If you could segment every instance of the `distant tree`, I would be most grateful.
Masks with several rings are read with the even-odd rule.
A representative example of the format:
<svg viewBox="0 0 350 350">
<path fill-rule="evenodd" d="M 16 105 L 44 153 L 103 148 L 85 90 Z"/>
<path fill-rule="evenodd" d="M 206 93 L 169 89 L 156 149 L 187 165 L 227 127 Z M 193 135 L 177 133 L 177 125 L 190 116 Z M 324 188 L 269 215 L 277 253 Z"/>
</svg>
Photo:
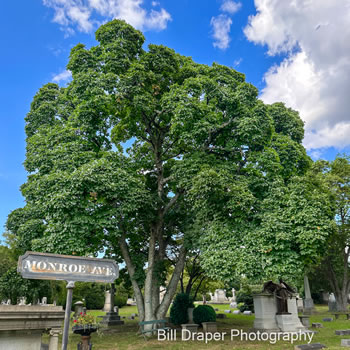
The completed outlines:
<svg viewBox="0 0 350 350">
<path fill-rule="evenodd" d="M 350 157 L 346 155 L 342 156 L 338 156 L 333 162 L 320 161 L 316 162 L 314 168 L 323 178 L 328 188 L 329 194 L 333 199 L 333 206 L 335 210 L 333 221 L 333 229 L 328 242 L 328 247 L 321 264 L 317 268 L 319 278 L 326 281 L 326 286 L 329 285 L 331 290 L 335 295 L 337 304 L 337 310 L 342 311 L 347 310 L 347 302 L 350 291 L 350 266 L 349 262 L 350 252 Z M 323 210 L 327 210 L 326 206 Z"/>
<path fill-rule="evenodd" d="M 17 262 L 13 252 L 9 247 L 5 246 L 0 246 L 0 278 L 10 269 L 16 266 Z"/>
</svg>

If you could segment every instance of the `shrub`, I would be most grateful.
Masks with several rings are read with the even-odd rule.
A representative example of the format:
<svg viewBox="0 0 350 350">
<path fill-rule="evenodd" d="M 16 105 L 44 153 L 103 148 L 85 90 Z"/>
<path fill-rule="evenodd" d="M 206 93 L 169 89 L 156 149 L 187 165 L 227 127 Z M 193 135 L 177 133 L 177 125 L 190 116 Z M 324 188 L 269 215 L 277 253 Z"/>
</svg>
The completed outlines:
<svg viewBox="0 0 350 350">
<path fill-rule="evenodd" d="M 105 299 L 104 294 L 102 289 L 99 285 L 95 284 L 93 284 L 86 290 L 85 295 L 85 300 L 86 306 L 88 310 L 99 310 L 103 308 L 104 306 Z"/>
<path fill-rule="evenodd" d="M 215 311 L 212 306 L 206 305 L 200 305 L 196 307 L 193 312 L 193 319 L 195 323 L 200 324 L 204 322 L 215 322 L 216 320 L 216 315 Z"/>
<path fill-rule="evenodd" d="M 189 295 L 184 293 L 180 293 L 176 295 L 176 296 L 170 311 L 170 315 L 171 321 L 173 324 L 178 325 L 183 324 L 188 322 L 188 308 L 193 308 L 194 306 L 193 302 Z"/>
<path fill-rule="evenodd" d="M 116 296 L 115 294 L 114 301 L 114 305 L 118 307 L 119 308 L 121 308 L 127 304 L 127 302 L 128 296 L 125 294 L 117 294 Z"/>
<path fill-rule="evenodd" d="M 250 290 L 240 290 L 237 294 L 236 300 L 238 305 L 239 310 L 242 312 L 246 311 L 250 311 L 254 312 L 253 294 L 252 293 Z"/>
</svg>

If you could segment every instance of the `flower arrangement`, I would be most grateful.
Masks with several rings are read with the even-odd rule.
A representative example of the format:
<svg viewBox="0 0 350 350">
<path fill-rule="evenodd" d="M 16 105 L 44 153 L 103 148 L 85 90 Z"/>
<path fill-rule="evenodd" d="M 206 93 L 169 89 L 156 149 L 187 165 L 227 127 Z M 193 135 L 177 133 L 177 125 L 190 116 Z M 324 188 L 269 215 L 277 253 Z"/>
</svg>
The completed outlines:
<svg viewBox="0 0 350 350">
<path fill-rule="evenodd" d="M 94 325 L 96 324 L 96 320 L 94 316 L 93 315 L 81 312 L 77 318 L 73 320 L 74 327 L 75 326 L 83 326 Z"/>
</svg>

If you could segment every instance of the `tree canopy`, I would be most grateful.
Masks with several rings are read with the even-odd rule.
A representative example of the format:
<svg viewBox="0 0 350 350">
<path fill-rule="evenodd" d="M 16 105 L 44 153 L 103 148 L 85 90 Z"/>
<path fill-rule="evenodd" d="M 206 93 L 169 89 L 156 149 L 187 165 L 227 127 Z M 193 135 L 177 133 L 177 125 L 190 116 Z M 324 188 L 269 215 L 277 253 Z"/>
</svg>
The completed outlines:
<svg viewBox="0 0 350 350">
<path fill-rule="evenodd" d="M 141 319 L 151 319 L 164 316 L 174 295 L 183 267 L 187 249 L 200 248 L 204 268 L 227 281 L 237 272 L 255 276 L 254 269 L 271 273 L 300 270 L 302 264 L 316 257 L 327 236 L 327 221 L 320 213 L 323 197 L 314 192 L 314 182 L 302 180 L 311 162 L 302 145 L 303 125 L 298 113 L 281 104 L 265 105 L 258 97 L 258 90 L 245 80 L 245 76 L 231 68 L 215 63 L 210 66 L 199 64 L 167 47 L 150 44 L 147 50 L 143 49 L 143 34 L 121 20 L 114 20 L 99 27 L 96 33 L 97 45 L 88 49 L 81 43 L 72 48 L 67 68 L 72 72 L 72 81 L 65 87 L 50 83 L 43 86 L 34 97 L 26 119 L 27 149 L 25 167 L 28 172 L 28 179 L 21 189 L 27 205 L 10 213 L 7 229 L 17 237 L 17 244 L 23 249 L 83 255 L 102 252 L 126 263 L 135 294 Z M 165 283 L 168 258 L 177 261 L 163 301 L 159 303 L 159 287 Z"/>
</svg>

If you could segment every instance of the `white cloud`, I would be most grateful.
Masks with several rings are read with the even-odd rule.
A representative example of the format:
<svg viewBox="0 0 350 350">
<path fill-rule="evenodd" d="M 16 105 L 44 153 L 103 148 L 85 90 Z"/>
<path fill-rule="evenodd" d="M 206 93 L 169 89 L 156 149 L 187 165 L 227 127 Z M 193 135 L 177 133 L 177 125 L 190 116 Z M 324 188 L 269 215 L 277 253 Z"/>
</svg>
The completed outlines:
<svg viewBox="0 0 350 350">
<path fill-rule="evenodd" d="M 232 23 L 232 19 L 226 14 L 232 15 L 236 13 L 242 7 L 241 3 L 230 0 L 224 0 L 220 8 L 220 12 L 226 12 L 227 14 L 223 13 L 217 16 L 212 17 L 210 23 L 212 27 L 212 36 L 214 40 L 213 46 L 223 50 L 227 49 L 231 40 L 230 36 L 230 32 Z"/>
<path fill-rule="evenodd" d="M 104 16 L 107 19 L 119 18 L 124 20 L 138 29 L 143 30 L 162 30 L 166 28 L 167 24 L 171 19 L 170 15 L 164 8 L 148 11 L 142 7 L 144 0 L 43 0 L 44 5 L 53 9 L 54 13 L 53 21 L 59 24 L 64 31 L 69 35 L 73 34 L 75 25 L 79 31 L 88 33 L 92 31 L 99 23 L 94 15 Z"/>
<path fill-rule="evenodd" d="M 348 94 L 350 87 L 350 27 L 350 4 L 348 0 L 296 0 L 290 1 L 268 0 L 255 0 L 257 15 L 249 17 L 249 22 L 244 31 L 248 39 L 255 43 L 267 46 L 268 54 L 273 56 L 282 53 L 287 53 L 287 58 L 277 66 L 271 67 L 264 77 L 267 86 L 262 90 L 261 98 L 268 103 L 283 101 L 288 106 L 298 110 L 302 118 L 306 123 L 306 136 L 304 142 L 305 146 L 309 149 L 332 146 L 342 148 L 350 144 L 350 101 Z"/>
<path fill-rule="evenodd" d="M 237 12 L 241 8 L 242 4 L 238 2 L 237 4 L 236 2 L 229 0 L 225 0 L 222 4 L 220 8 L 221 11 L 226 12 L 232 15 Z"/>
<path fill-rule="evenodd" d="M 68 70 L 66 70 L 54 76 L 52 79 L 53 82 L 58 83 L 62 82 L 66 82 L 70 80 L 72 76 L 70 71 Z"/>
<path fill-rule="evenodd" d="M 233 63 L 234 68 L 235 67 L 240 67 L 238 66 L 242 63 L 243 59 L 244 58 L 238 58 L 240 59 L 236 59 Z"/>
<path fill-rule="evenodd" d="M 232 19 L 227 16 L 223 14 L 211 18 L 211 22 L 210 23 L 213 29 L 213 37 L 215 40 L 213 44 L 213 46 L 223 50 L 228 48 L 229 46 L 230 40 L 231 40 L 229 35 L 231 27 L 232 21 Z"/>
</svg>

